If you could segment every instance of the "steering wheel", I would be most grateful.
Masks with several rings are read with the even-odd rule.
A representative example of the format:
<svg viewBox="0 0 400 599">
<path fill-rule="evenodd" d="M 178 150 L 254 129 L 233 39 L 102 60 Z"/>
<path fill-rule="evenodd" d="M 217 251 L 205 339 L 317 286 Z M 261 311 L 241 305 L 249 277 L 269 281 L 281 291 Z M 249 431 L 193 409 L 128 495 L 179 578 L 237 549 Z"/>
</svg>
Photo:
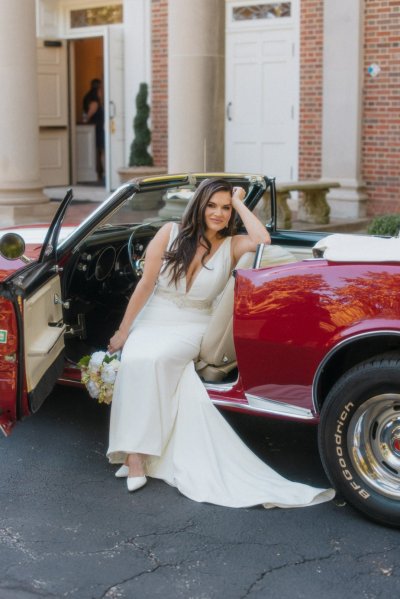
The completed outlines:
<svg viewBox="0 0 400 599">
<path fill-rule="evenodd" d="M 135 227 L 135 228 L 130 235 L 128 242 L 128 255 L 131 268 L 135 278 L 140 279 L 143 274 L 144 265 L 146 250 L 148 243 L 144 244 L 143 241 L 143 237 L 147 240 L 148 237 L 153 238 L 158 229 L 153 225 L 144 223 Z"/>
</svg>

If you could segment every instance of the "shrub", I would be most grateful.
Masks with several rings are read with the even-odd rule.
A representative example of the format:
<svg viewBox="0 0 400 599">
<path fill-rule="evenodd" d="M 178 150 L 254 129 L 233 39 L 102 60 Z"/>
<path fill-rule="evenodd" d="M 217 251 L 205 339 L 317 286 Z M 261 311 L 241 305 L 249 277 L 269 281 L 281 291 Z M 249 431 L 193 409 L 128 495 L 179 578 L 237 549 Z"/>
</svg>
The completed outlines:
<svg viewBox="0 0 400 599">
<path fill-rule="evenodd" d="M 147 125 L 147 121 L 150 111 L 150 109 L 147 103 L 148 87 L 146 83 L 141 83 L 139 87 L 139 91 L 136 97 L 136 107 L 137 111 L 133 122 L 133 126 L 135 137 L 131 145 L 129 162 L 129 166 L 153 166 L 153 157 L 148 153 L 147 148 L 151 140 L 151 133 Z"/>
<path fill-rule="evenodd" d="M 377 235 L 385 235 L 394 237 L 398 235 L 400 230 L 400 214 L 387 214 L 382 216 L 376 217 L 371 223 L 368 228 L 368 234 Z"/>
</svg>

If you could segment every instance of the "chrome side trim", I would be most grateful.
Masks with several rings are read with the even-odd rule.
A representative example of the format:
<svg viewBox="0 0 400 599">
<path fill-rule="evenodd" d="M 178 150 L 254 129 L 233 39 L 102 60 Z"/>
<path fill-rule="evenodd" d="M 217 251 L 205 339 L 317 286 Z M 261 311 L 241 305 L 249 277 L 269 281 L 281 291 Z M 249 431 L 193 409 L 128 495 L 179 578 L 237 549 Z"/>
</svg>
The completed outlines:
<svg viewBox="0 0 400 599">
<path fill-rule="evenodd" d="M 71 378 L 64 376 L 62 376 L 57 379 L 57 383 L 64 383 L 68 384 L 72 386 L 78 386 L 84 388 L 84 384 L 82 383 L 80 379 Z"/>
<path fill-rule="evenodd" d="M 294 418 L 306 420 L 313 419 L 314 415 L 311 410 L 283 402 L 257 396 L 251 394 L 245 393 L 245 395 L 250 405 L 253 409 L 283 416 L 289 416 Z"/>
<path fill-rule="evenodd" d="M 287 404 L 276 402 L 272 400 L 257 398 L 253 396 L 246 394 L 247 399 L 250 397 L 259 400 L 259 405 L 254 405 L 250 403 L 246 404 L 241 402 L 227 401 L 216 399 L 212 399 L 213 405 L 224 407 L 231 407 L 239 409 L 243 409 L 249 412 L 269 414 L 285 417 L 290 417 L 299 420 L 309 420 L 314 419 L 314 416 L 310 410 L 308 410 Z"/>
<path fill-rule="evenodd" d="M 209 391 L 224 392 L 230 392 L 237 383 L 238 382 L 237 380 L 231 383 L 223 383 L 219 384 L 213 383 L 206 383 L 208 382 L 203 383 L 205 388 Z"/>
<path fill-rule="evenodd" d="M 316 417 L 311 410 L 285 403 L 245 393 L 248 404 L 238 402 L 215 399 L 211 401 L 216 405 L 241 408 L 251 412 L 272 414 L 284 417 L 290 417 L 299 420 L 311 420 Z M 210 383 L 203 383 L 207 391 L 224 392 L 230 392 L 237 384 L 238 380 L 231 383 L 220 384 Z"/>
<path fill-rule="evenodd" d="M 317 415 L 320 411 L 318 407 L 316 395 L 316 390 L 318 385 L 319 379 L 326 364 L 336 352 L 344 346 L 358 339 L 367 338 L 388 334 L 393 336 L 400 336 L 400 332 L 392 330 L 383 330 L 370 332 L 368 333 L 360 333 L 349 338 L 341 341 L 336 345 L 329 351 L 320 363 L 315 373 L 312 384 L 312 401 L 314 410 Z"/>
</svg>

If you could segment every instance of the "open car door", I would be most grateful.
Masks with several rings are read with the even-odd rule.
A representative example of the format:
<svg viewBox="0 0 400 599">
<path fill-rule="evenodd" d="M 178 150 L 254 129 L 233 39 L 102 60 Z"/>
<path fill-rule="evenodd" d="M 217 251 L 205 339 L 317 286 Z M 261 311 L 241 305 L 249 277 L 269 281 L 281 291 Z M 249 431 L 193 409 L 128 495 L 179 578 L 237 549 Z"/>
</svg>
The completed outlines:
<svg viewBox="0 0 400 599">
<path fill-rule="evenodd" d="M 62 298 L 57 251 L 57 242 L 61 225 L 66 209 L 72 198 L 72 192 L 69 191 L 56 213 L 45 238 L 38 261 L 29 264 L 4 281 L 0 287 L 0 298 L 9 308 L 8 322 L 13 332 L 11 336 L 15 338 L 15 350 L 14 359 L 8 359 L 7 380 L 2 382 L 2 389 L 4 396 L 0 398 L 0 428 L 6 435 L 10 432 L 16 420 L 37 411 L 53 388 L 63 369 L 64 361 L 64 338 L 65 326 L 63 316 L 63 309 L 66 305 Z"/>
</svg>

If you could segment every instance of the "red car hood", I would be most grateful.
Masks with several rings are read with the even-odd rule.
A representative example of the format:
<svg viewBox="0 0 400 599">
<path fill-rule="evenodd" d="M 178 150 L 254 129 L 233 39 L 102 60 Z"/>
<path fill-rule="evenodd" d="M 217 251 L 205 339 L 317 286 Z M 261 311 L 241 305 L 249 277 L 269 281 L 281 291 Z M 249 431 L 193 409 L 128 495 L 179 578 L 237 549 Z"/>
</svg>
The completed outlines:
<svg viewBox="0 0 400 599">
<path fill-rule="evenodd" d="M 7 233 L 14 232 L 19 234 L 24 239 L 26 246 L 25 255 L 34 260 L 38 258 L 49 225 L 39 224 L 41 225 L 24 225 L 5 228 L 0 228 L 0 237 Z M 26 265 L 21 259 L 14 260 L 8 260 L 0 255 L 0 282 L 2 281 Z M 61 240 L 69 235 L 74 229 L 76 225 L 72 225 L 68 226 L 63 226 L 60 232 L 59 240 Z"/>
</svg>

